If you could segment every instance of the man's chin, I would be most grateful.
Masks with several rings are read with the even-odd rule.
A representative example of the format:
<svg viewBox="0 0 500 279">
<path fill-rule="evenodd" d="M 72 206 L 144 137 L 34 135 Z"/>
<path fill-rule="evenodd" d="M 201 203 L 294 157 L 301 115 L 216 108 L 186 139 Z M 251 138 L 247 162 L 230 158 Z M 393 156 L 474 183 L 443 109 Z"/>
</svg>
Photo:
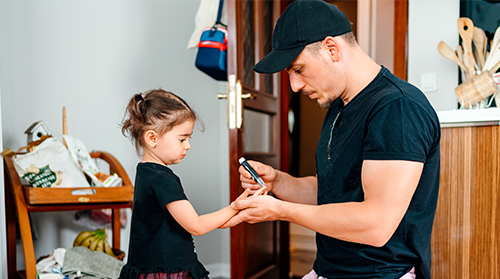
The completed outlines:
<svg viewBox="0 0 500 279">
<path fill-rule="evenodd" d="M 331 105 L 331 102 L 327 101 L 321 101 L 318 99 L 317 101 L 319 106 L 324 109 L 329 109 Z"/>
</svg>

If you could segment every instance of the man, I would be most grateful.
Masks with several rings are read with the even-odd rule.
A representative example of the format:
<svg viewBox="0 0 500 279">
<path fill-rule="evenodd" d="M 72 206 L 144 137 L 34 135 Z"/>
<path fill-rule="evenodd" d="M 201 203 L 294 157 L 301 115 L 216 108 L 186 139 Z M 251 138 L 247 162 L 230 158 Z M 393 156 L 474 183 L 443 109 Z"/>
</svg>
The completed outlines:
<svg viewBox="0 0 500 279">
<path fill-rule="evenodd" d="M 232 226 L 242 222 L 254 223 L 264 221 L 283 220 L 295 223 L 316 231 L 317 255 L 312 272 L 303 278 L 430 278 L 431 253 L 430 246 L 431 233 L 438 195 L 440 125 L 434 110 L 423 93 L 415 87 L 398 78 L 372 60 L 357 44 L 346 16 L 334 6 L 318 0 L 299 0 L 292 3 L 284 12 L 276 24 L 273 36 L 273 50 L 253 68 L 260 73 L 274 73 L 284 69 L 289 73 L 291 87 L 294 92 L 301 92 L 328 109 L 323 125 L 316 153 L 317 177 L 296 178 L 259 162 L 250 162 L 266 183 L 267 189 L 280 199 L 267 195 L 233 203 L 234 208 L 243 210 L 226 224 Z M 242 187 L 254 190 L 260 189 L 246 170 L 240 168 Z"/>
</svg>

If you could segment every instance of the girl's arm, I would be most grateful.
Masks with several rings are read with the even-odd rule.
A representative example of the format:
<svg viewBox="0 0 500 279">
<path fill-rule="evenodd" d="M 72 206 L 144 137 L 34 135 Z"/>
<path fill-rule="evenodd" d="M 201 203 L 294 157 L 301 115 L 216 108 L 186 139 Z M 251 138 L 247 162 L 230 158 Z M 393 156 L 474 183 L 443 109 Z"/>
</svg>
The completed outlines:
<svg viewBox="0 0 500 279">
<path fill-rule="evenodd" d="M 165 205 L 167 209 L 177 222 L 187 231 L 193 235 L 197 236 L 205 234 L 213 230 L 218 228 L 222 225 L 239 211 L 232 208 L 229 205 L 217 211 L 199 216 L 192 205 L 188 200 L 178 200 Z M 246 190 L 235 200 L 245 200 L 250 194 L 250 190 Z"/>
</svg>

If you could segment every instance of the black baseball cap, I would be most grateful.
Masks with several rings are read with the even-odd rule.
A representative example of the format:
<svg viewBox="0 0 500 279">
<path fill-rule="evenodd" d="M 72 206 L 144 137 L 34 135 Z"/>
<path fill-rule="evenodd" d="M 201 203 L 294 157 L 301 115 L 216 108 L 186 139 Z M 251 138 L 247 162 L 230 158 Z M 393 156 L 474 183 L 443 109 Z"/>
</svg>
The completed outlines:
<svg viewBox="0 0 500 279">
<path fill-rule="evenodd" d="M 274 29 L 272 40 L 272 51 L 256 64 L 253 68 L 256 72 L 269 74 L 278 72 L 289 66 L 297 57 L 308 44 L 320 41 L 329 36 L 338 36 L 352 31 L 351 24 L 344 13 L 335 6 L 320 0 L 297 0 L 290 4 L 279 18 Z"/>
</svg>

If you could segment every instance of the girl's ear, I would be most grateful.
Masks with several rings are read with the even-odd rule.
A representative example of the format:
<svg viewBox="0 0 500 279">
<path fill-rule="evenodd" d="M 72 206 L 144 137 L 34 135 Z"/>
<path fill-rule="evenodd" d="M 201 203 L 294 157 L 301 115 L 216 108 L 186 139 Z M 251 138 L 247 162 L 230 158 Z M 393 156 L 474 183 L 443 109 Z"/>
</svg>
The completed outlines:
<svg viewBox="0 0 500 279">
<path fill-rule="evenodd" d="M 155 148 L 157 144 L 158 136 L 157 132 L 153 130 L 147 130 L 144 134 L 144 138 L 146 145 L 147 145 L 151 148 Z"/>
</svg>

